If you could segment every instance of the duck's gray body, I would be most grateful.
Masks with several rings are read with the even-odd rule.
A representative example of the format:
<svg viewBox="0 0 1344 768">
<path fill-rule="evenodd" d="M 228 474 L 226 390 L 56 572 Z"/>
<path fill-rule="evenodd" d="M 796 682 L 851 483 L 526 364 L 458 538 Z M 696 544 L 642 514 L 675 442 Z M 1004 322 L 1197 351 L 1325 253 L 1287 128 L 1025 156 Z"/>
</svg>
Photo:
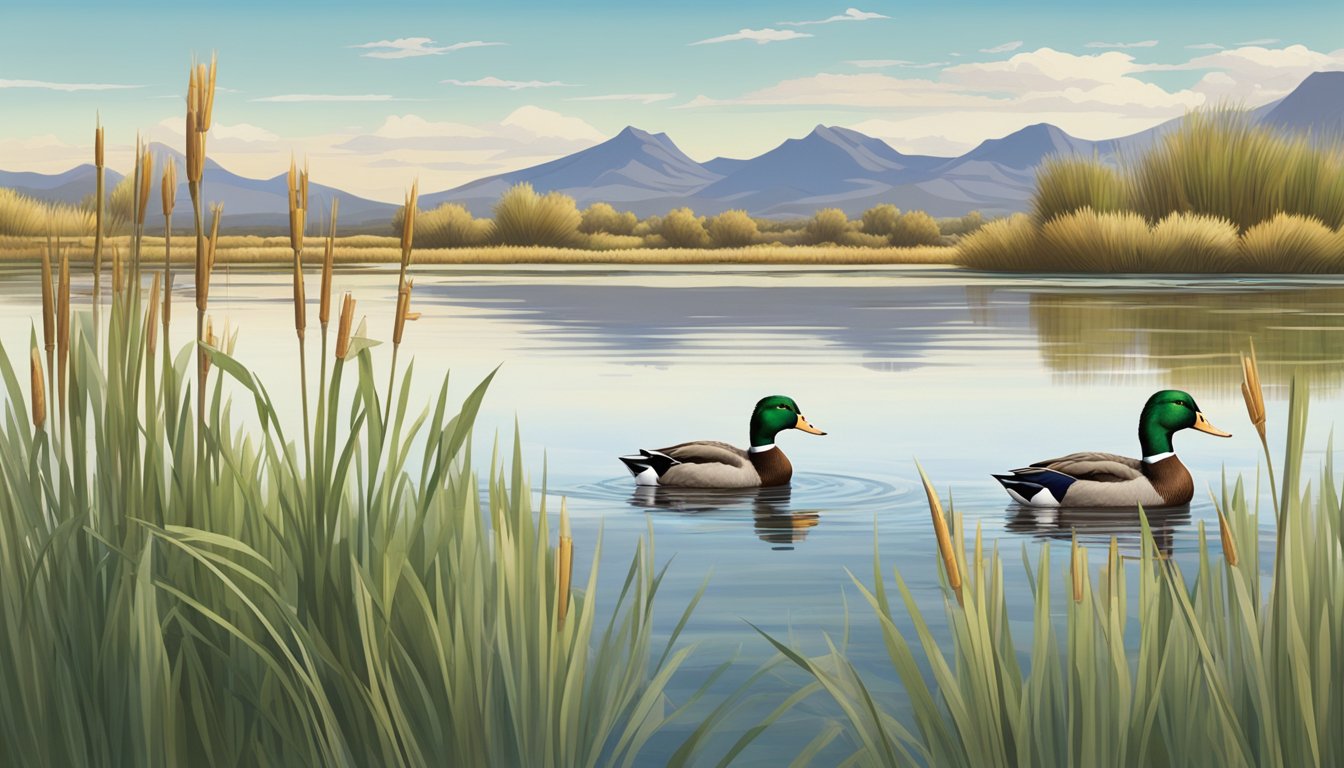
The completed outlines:
<svg viewBox="0 0 1344 768">
<path fill-rule="evenodd" d="M 727 443 L 716 441 L 694 441 L 656 450 L 641 450 L 640 454 L 620 457 L 639 485 L 699 488 L 743 488 L 782 485 L 790 482 L 793 466 L 777 446 L 764 446 L 747 451 Z"/>
</svg>

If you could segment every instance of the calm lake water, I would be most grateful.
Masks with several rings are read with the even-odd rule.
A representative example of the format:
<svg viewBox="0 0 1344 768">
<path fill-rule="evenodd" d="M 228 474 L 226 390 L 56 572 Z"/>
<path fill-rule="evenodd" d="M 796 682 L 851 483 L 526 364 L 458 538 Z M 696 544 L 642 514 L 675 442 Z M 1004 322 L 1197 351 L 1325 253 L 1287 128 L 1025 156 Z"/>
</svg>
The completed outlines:
<svg viewBox="0 0 1344 768">
<path fill-rule="evenodd" d="M 748 621 L 815 654 L 843 636 L 848 603 L 851 657 L 892 710 L 903 700 L 868 608 L 846 571 L 871 584 L 875 545 L 888 575 L 898 567 L 940 633 L 944 622 L 929 518 L 914 458 L 965 516 L 968 539 L 978 524 L 1002 550 L 1025 651 L 1031 622 L 1030 597 L 1020 561 L 1024 544 L 1034 563 L 1041 542 L 1064 548 L 1074 526 L 1097 567 L 1112 534 L 1137 553 L 1136 520 L 1023 513 L 988 474 L 1079 449 L 1137 454 L 1137 413 L 1152 390 L 1173 385 L 1191 391 L 1212 423 L 1236 434 L 1226 441 L 1187 431 L 1176 446 L 1196 477 L 1197 497 L 1188 511 L 1163 516 L 1159 542 L 1185 564 L 1192 563 L 1200 523 L 1217 526 L 1205 489 L 1241 472 L 1253 483 L 1260 449 L 1241 402 L 1238 354 L 1254 338 L 1267 390 L 1271 447 L 1281 456 L 1287 385 L 1295 371 L 1314 382 L 1308 466 L 1314 468 L 1341 413 L 1344 367 L 1344 282 L 1335 280 L 998 277 L 947 269 L 592 269 L 506 267 L 415 270 L 415 304 L 424 319 L 407 327 L 401 360 L 416 359 L 416 396 L 428 398 L 450 368 L 456 400 L 502 363 L 478 423 L 478 467 L 495 439 L 510 440 L 516 418 L 536 487 L 546 465 L 553 501 L 566 496 L 574 521 L 577 572 L 586 572 L 599 531 L 603 536 L 603 595 L 614 598 L 637 540 L 652 528 L 659 561 L 673 560 L 659 597 L 658 631 L 666 633 L 708 575 L 709 587 L 684 636 L 700 648 L 672 685 L 679 703 L 721 662 L 736 653 L 740 664 L 704 702 L 703 711 L 772 654 Z M 719 439 L 746 445 L 750 410 L 759 397 L 775 393 L 792 395 L 825 438 L 787 431 L 778 440 L 798 470 L 792 488 L 737 494 L 637 492 L 616 455 L 693 439 Z M 278 404 L 297 416 L 298 393 L 282 385 L 296 379 L 288 276 L 221 269 L 211 293 L 212 314 L 240 329 L 237 354 L 262 375 Z M 35 272 L 8 268 L 0 277 L 0 340 L 18 361 L 40 312 Z M 801 706 L 742 756 L 743 764 L 777 764 L 811 739 L 834 710 L 820 697 Z M 390 336 L 396 273 L 380 269 L 339 272 L 337 290 L 353 290 L 376 338 Z M 752 708 L 737 718 L 738 733 L 800 684 L 796 673 L 767 677 Z M 692 723 L 660 736 L 640 762 L 660 765 Z M 190 307 L 189 278 L 178 281 L 178 317 Z M 819 762 L 834 762 L 852 749 L 841 740 Z M 374 350 L 384 371 L 390 346 Z M 712 746 L 723 747 L 739 734 L 727 733 Z M 76 282 L 77 304 L 89 290 Z"/>
</svg>

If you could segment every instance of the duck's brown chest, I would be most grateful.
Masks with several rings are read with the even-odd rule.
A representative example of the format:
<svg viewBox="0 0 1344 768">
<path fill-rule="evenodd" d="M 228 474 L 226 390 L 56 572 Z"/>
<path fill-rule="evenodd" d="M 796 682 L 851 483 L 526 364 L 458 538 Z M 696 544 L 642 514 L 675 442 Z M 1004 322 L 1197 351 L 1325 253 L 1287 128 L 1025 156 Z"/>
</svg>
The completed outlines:
<svg viewBox="0 0 1344 768">
<path fill-rule="evenodd" d="M 766 451 L 750 453 L 750 459 L 761 479 L 761 486 L 776 486 L 786 484 L 790 482 L 793 470 L 791 463 L 783 451 L 777 448 Z"/>
<path fill-rule="evenodd" d="M 1173 455 L 1165 459 L 1145 466 L 1144 473 L 1151 483 L 1154 489 L 1167 505 L 1176 506 L 1189 503 L 1193 497 L 1194 485 L 1192 476 L 1179 458 Z"/>
</svg>

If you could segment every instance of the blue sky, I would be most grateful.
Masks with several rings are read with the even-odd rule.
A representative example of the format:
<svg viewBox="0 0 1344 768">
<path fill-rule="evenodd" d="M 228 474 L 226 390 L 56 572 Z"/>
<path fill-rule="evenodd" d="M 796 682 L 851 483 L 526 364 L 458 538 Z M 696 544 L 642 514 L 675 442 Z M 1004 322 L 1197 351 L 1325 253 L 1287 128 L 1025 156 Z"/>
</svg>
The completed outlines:
<svg viewBox="0 0 1344 768">
<path fill-rule="evenodd" d="M 1033 122 L 1050 121 L 1085 139 L 1129 134 L 1200 106 L 1229 100 L 1257 105 L 1282 95 L 1312 70 L 1344 68 L 1344 3 L 1290 2 L 1268 8 L 1252 3 L 980 3 L 842 2 L 617 4 L 612 2 L 366 3 L 331 2 L 196 4 L 173 2 L 23 4 L 0 0 L 0 169 L 54 172 L 86 159 L 96 111 L 108 128 L 112 163 L 125 162 L 136 132 L 179 145 L 183 86 L 191 56 L 219 53 L 220 76 L 211 156 L 237 172 L 268 177 L 285 168 L 290 152 L 311 157 L 314 177 L 380 199 L 396 199 L 413 177 L 433 190 L 551 158 L 590 145 L 630 124 L 667 133 L 696 159 L 757 154 L 820 123 L 852 127 L 884 139 L 902 151 L 950 155 Z"/>
</svg>

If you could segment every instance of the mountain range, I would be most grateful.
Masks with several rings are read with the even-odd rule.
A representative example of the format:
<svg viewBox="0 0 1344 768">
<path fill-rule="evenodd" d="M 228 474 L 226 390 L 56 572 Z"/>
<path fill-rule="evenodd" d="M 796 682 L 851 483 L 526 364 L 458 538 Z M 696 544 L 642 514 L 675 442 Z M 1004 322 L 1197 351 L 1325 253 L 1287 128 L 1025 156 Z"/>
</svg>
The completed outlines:
<svg viewBox="0 0 1344 768">
<path fill-rule="evenodd" d="M 993 216 L 1027 209 L 1037 168 L 1047 156 L 1066 154 L 1096 156 L 1108 162 L 1139 153 L 1181 122 L 1178 118 L 1137 134 L 1100 141 L 1079 139 L 1048 123 L 1033 124 L 1006 136 L 985 141 L 960 157 L 905 155 L 880 140 L 846 128 L 819 125 L 811 132 L 750 159 L 717 158 L 701 163 L 685 155 L 667 135 L 628 127 L 607 141 L 550 162 L 480 179 L 446 191 L 420 195 L 423 210 L 448 202 L 462 204 L 478 216 L 488 216 L 496 200 L 509 187 L 526 181 L 540 192 L 558 191 L 574 197 L 581 207 L 600 201 L 645 217 L 685 205 L 704 215 L 737 208 L 764 217 L 808 216 L 820 208 L 838 207 L 853 216 L 878 203 L 892 203 L 903 209 L 922 209 L 936 216 L 957 216 L 974 209 Z M 1320 72 L 1310 75 L 1289 95 L 1249 112 L 1255 122 L 1291 132 L 1308 132 L 1314 137 L 1344 137 L 1344 72 Z M 284 173 L 268 179 L 248 179 L 208 161 L 205 182 L 211 200 L 225 203 L 225 225 L 231 229 L 266 230 L 284 228 L 288 209 Z M 75 203 L 93 189 L 93 166 L 84 165 L 56 175 L 0 171 L 0 185 L 39 199 Z M 396 207 L 315 183 L 310 189 L 310 210 L 325 210 L 332 197 L 340 197 L 342 229 L 378 229 L 388 222 Z M 150 146 L 161 162 L 171 155 L 185 168 L 181 154 L 163 145 Z M 185 182 L 178 191 L 178 201 L 188 200 Z M 108 171 L 109 189 L 121 175 Z M 158 210 L 156 183 L 150 210 Z"/>
</svg>

